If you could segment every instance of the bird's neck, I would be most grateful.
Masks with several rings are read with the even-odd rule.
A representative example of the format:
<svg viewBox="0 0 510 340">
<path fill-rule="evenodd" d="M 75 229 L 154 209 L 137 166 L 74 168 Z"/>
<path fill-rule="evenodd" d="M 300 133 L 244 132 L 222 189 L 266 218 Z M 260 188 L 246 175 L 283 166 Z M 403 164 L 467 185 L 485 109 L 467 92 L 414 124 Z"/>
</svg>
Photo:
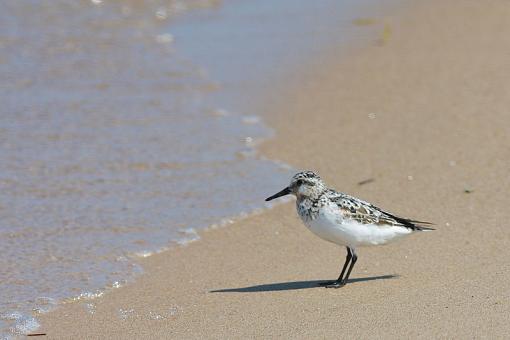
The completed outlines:
<svg viewBox="0 0 510 340">
<path fill-rule="evenodd" d="M 320 204 L 320 195 L 306 196 L 302 195 L 297 197 L 296 203 L 296 207 L 299 215 L 306 224 L 311 220 L 314 220 L 318 215 Z"/>
</svg>

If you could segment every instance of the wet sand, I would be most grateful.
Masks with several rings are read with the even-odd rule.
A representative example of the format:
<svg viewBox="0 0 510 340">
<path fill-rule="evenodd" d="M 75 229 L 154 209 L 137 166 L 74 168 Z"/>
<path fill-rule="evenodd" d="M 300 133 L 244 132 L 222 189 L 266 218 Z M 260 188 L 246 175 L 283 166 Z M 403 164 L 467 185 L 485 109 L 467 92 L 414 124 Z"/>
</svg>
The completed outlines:
<svg viewBox="0 0 510 340">
<path fill-rule="evenodd" d="M 360 249 L 358 262 L 346 287 L 334 291 L 317 287 L 317 281 L 335 278 L 344 259 L 344 250 L 316 238 L 298 220 L 291 202 L 223 228 L 202 233 L 202 240 L 143 260 L 145 272 L 134 284 L 110 292 L 100 299 L 71 303 L 42 317 L 39 332 L 47 333 L 47 338 L 306 338 L 315 337 L 338 338 L 408 337 L 419 338 L 503 338 L 509 334 L 510 292 L 510 233 L 506 221 L 510 220 L 508 209 L 510 138 L 510 60 L 510 47 L 505 43 L 510 35 L 510 6 L 503 0 L 474 1 L 416 1 L 394 15 L 375 19 L 380 28 L 380 38 L 371 45 L 353 50 L 348 57 L 337 58 L 336 51 L 329 52 L 320 63 L 305 68 L 286 88 L 272 91 L 282 96 L 267 99 L 264 109 L 277 137 L 261 146 L 261 151 L 265 156 L 287 162 L 295 167 L 316 169 L 331 186 L 365 199 L 395 213 L 436 223 L 437 231 L 415 235 L 399 243 L 384 247 Z M 361 186 L 356 183 L 371 178 L 375 181 Z"/>
</svg>

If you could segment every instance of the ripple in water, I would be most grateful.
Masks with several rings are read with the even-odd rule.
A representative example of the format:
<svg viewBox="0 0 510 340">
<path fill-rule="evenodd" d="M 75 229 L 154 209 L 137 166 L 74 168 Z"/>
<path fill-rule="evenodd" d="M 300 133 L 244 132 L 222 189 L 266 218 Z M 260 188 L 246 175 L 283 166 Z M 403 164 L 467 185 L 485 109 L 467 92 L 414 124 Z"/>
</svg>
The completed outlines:
<svg viewBox="0 0 510 340">
<path fill-rule="evenodd" d="M 155 1 L 77 1 L 13 1 L 0 4 L 0 74 L 2 81 L 0 116 L 0 246 L 3 255 L 0 259 L 0 329 L 6 334 L 24 334 L 38 328 L 33 316 L 50 310 L 57 302 L 70 297 L 88 300 L 101 295 L 104 288 L 120 286 L 141 270 L 133 257 L 137 254 L 143 257 L 172 245 L 185 243 L 197 238 L 196 228 L 205 227 L 231 216 L 258 208 L 264 196 L 289 179 L 288 169 L 257 157 L 252 145 L 269 133 L 257 117 L 231 113 L 209 100 L 209 95 L 222 90 L 220 85 L 209 79 L 199 67 L 179 56 L 169 24 L 177 14 L 192 8 L 213 8 L 220 5 L 217 1 Z M 128 318 L 133 312 L 122 309 L 119 316 Z M 94 313 L 95 305 L 87 303 L 88 312 Z"/>
</svg>

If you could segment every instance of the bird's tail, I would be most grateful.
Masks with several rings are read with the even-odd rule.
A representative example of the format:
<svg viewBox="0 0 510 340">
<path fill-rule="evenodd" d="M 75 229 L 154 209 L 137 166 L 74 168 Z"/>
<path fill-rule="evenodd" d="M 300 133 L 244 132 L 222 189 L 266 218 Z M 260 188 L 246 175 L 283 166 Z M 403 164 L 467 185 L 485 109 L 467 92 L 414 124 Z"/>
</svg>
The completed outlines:
<svg viewBox="0 0 510 340">
<path fill-rule="evenodd" d="M 411 229 L 411 230 L 418 231 L 431 231 L 436 229 L 429 227 L 428 226 L 434 225 L 433 223 L 422 221 L 412 219 L 404 218 L 399 217 L 386 212 L 385 213 L 385 214 L 393 218 L 404 226 Z"/>
</svg>

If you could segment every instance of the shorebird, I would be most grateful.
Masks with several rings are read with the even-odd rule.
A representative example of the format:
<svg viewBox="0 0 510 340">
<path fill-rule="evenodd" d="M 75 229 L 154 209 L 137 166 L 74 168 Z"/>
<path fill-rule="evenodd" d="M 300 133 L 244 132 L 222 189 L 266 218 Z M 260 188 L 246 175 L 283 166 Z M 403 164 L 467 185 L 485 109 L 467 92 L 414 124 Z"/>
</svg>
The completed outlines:
<svg viewBox="0 0 510 340">
<path fill-rule="evenodd" d="M 433 224 L 396 216 L 358 198 L 328 188 L 319 176 L 311 171 L 302 171 L 292 177 L 290 185 L 272 196 L 268 197 L 266 201 L 290 194 L 295 195 L 297 212 L 305 225 L 315 234 L 325 240 L 341 246 L 345 246 L 347 250 L 346 259 L 337 280 L 319 283 L 328 288 L 339 288 L 345 285 L 357 260 L 356 247 L 383 245 L 415 232 L 433 230 L 435 229 L 425 226 Z"/>
</svg>

